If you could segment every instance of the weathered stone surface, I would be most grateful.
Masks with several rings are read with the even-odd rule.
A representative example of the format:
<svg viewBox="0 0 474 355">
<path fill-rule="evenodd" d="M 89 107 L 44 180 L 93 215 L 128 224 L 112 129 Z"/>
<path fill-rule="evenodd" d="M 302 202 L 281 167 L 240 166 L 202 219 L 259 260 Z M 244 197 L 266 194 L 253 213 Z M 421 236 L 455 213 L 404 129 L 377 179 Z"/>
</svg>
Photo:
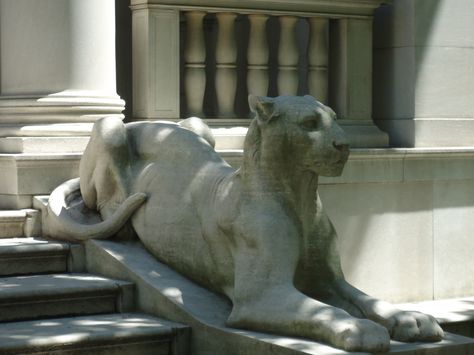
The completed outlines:
<svg viewBox="0 0 474 355">
<path fill-rule="evenodd" d="M 134 123 L 126 126 L 117 118 L 106 118 L 96 123 L 80 165 L 80 180 L 66 182 L 54 191 L 44 220 L 46 233 L 54 237 L 75 240 L 106 238 L 119 232 L 119 237 L 131 237 L 130 225 L 122 228 L 132 214 L 132 228 L 154 256 L 201 284 L 227 296 L 233 303 L 232 311 L 226 322 L 229 326 L 311 338 L 351 351 L 383 351 L 389 349 L 389 336 L 400 341 L 439 340 L 443 333 L 433 317 L 414 312 L 404 312 L 366 295 L 346 282 L 341 267 L 334 228 L 324 212 L 317 192 L 319 176 L 339 176 L 348 157 L 348 142 L 341 128 L 336 124 L 334 112 L 311 97 L 279 97 L 274 99 L 250 96 L 250 109 L 256 114 L 246 137 L 242 167 L 237 172 L 221 159 L 206 139 L 176 125 L 153 122 Z M 85 206 L 90 210 L 88 214 L 77 213 Z M 67 210 L 68 204 L 77 207 Z"/>
</svg>

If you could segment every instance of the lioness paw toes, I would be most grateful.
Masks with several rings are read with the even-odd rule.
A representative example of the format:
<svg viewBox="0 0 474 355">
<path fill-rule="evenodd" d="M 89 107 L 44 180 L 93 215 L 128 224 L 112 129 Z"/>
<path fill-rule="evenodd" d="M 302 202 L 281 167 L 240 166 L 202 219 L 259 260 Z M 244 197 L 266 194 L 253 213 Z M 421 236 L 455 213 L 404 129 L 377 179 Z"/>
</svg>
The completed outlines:
<svg viewBox="0 0 474 355">
<path fill-rule="evenodd" d="M 402 311 L 392 316 L 392 322 L 393 326 L 389 329 L 392 339 L 404 342 L 423 341 L 438 341 L 442 339 L 444 335 L 444 332 L 437 322 L 432 316 L 417 312 Z"/>
<path fill-rule="evenodd" d="M 389 350 L 390 346 L 390 337 L 387 329 L 371 321 L 363 319 L 355 319 L 350 321 L 347 321 L 334 327 L 336 338 L 334 342 L 335 346 L 347 351 L 381 352 L 385 352 Z"/>
</svg>

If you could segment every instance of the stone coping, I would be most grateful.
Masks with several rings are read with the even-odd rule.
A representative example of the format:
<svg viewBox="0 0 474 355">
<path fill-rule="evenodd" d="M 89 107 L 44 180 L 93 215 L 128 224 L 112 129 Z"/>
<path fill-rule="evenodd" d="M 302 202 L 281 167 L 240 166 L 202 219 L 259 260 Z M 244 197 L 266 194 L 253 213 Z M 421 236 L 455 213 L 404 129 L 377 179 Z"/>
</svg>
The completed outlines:
<svg viewBox="0 0 474 355">
<path fill-rule="evenodd" d="M 351 154 L 342 175 L 338 177 L 320 177 L 320 184 L 358 183 L 396 183 L 430 181 L 469 180 L 474 178 L 474 147 L 454 147 L 452 148 L 392 148 L 370 149 L 351 149 Z M 233 166 L 238 167 L 242 158 L 242 150 L 223 150 L 220 155 Z"/>
<path fill-rule="evenodd" d="M 359 183 L 397 183 L 427 181 L 474 180 L 474 147 L 453 147 L 451 148 L 389 148 L 367 149 L 351 149 L 351 154 L 342 175 L 338 177 L 320 177 L 320 184 Z M 34 173 L 37 178 L 49 176 L 50 183 L 47 188 L 35 189 L 25 189 L 18 187 L 20 194 L 48 194 L 49 185 L 53 186 L 51 174 L 60 170 L 64 176 L 57 179 L 59 183 L 73 177 L 82 153 L 32 153 L 30 154 L 0 154 L 0 167 L 6 180 L 10 180 L 19 186 L 23 180 L 31 180 Z M 218 151 L 228 163 L 236 168 L 240 167 L 243 154 L 242 149 L 227 149 Z M 74 169 L 70 168 L 66 171 L 60 167 L 71 166 L 74 165 Z M 38 185 L 38 178 L 28 186 Z M 11 189 L 2 193 L 12 193 Z"/>
<path fill-rule="evenodd" d="M 389 3 L 384 0 L 294 0 L 290 1 L 284 0 L 204 0 L 200 1 L 192 0 L 131 0 L 131 6 L 132 10 L 136 10 L 153 7 L 158 7 L 176 9 L 183 11 L 192 10 L 211 11 L 230 11 L 240 13 L 255 13 L 262 12 L 267 14 L 276 15 L 293 14 L 298 16 L 325 15 L 332 15 L 338 17 L 371 16 L 376 8 L 383 3 Z"/>
</svg>

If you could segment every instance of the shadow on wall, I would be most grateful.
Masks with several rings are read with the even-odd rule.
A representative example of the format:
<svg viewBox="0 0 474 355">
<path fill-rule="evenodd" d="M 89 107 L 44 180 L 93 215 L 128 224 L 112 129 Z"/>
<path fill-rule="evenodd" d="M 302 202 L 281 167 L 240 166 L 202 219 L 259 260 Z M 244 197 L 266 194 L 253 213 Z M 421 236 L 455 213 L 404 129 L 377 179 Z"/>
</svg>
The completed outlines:
<svg viewBox="0 0 474 355">
<path fill-rule="evenodd" d="M 382 6 L 376 10 L 374 15 L 373 88 L 373 116 L 376 124 L 390 135 L 390 146 L 414 147 L 415 143 L 415 129 L 413 120 L 415 113 L 417 77 L 423 64 L 427 46 L 442 0 L 419 1 L 405 0 L 396 1 L 391 5 Z M 390 120 L 404 120 L 402 133 L 391 131 Z M 423 14 L 422 22 L 420 14 Z"/>
</svg>

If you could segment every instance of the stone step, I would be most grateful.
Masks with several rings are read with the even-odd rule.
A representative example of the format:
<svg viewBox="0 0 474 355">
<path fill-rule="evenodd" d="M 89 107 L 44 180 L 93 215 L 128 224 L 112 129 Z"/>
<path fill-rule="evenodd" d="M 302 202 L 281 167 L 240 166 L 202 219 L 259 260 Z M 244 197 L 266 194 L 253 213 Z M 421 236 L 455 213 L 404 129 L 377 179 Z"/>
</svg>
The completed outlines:
<svg viewBox="0 0 474 355">
<path fill-rule="evenodd" d="M 59 273 L 69 271 L 79 271 L 83 269 L 83 258 L 83 251 L 81 245 L 71 245 L 67 243 L 53 242 L 35 238 L 6 238 L 0 240 L 0 276 L 24 275 L 31 274 Z"/>
<path fill-rule="evenodd" d="M 21 209 L 17 210 L 0 210 L 0 238 L 9 238 L 26 237 L 39 236 L 41 232 L 40 219 L 39 212 L 34 209 Z"/>
<path fill-rule="evenodd" d="M 19 354 L 81 354 L 94 355 L 115 354 L 166 355 L 164 354 L 183 355 L 188 354 L 189 328 L 185 326 L 142 314 L 130 313 L 112 314 L 16 322 L 0 324 L 0 354 L 8 355 Z"/>
<path fill-rule="evenodd" d="M 37 275 L 0 278 L 0 321 L 14 321 L 47 317 L 59 317 L 69 315 L 79 315 L 109 313 L 120 311 L 129 311 L 133 306 L 134 298 L 133 291 L 134 287 L 132 283 L 100 277 L 88 274 L 49 274 L 47 275 Z"/>
</svg>

